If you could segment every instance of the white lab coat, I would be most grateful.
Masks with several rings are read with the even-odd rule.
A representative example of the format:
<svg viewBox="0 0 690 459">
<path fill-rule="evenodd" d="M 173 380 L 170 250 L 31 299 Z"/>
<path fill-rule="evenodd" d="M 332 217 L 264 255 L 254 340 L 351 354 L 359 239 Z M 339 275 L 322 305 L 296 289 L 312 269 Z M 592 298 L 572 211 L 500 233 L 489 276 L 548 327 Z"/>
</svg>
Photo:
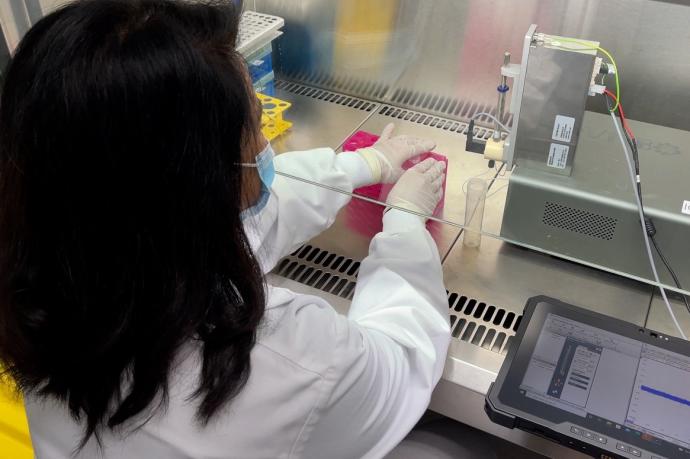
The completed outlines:
<svg viewBox="0 0 690 459">
<path fill-rule="evenodd" d="M 384 230 L 372 240 L 368 257 L 361 263 L 356 290 L 348 316 L 339 315 L 324 299 L 269 286 L 267 309 L 251 359 L 251 376 L 243 391 L 204 428 L 195 423 L 196 403 L 187 399 L 196 388 L 200 363 L 198 343 L 188 343 L 171 378 L 169 403 L 137 431 L 104 432 L 102 452 L 92 438 L 77 458 L 135 459 L 140 458 L 307 458 L 326 459 L 349 458 L 381 458 L 401 441 L 420 418 L 441 375 L 450 336 L 447 301 L 437 247 L 419 218 L 393 210 L 384 215 Z M 246 230 L 265 270 L 271 269 L 277 260 L 331 225 L 340 209 L 349 201 L 348 196 L 278 176 L 273 187 L 275 200 L 260 217 L 270 224 Z M 70 417 L 65 406 L 55 400 L 41 400 L 29 395 L 25 400 L 36 458 L 69 459 L 82 432 L 82 427 Z M 329 149 L 282 154 L 275 159 L 277 170 L 350 191 L 368 174 L 354 155 L 337 155 Z"/>
</svg>

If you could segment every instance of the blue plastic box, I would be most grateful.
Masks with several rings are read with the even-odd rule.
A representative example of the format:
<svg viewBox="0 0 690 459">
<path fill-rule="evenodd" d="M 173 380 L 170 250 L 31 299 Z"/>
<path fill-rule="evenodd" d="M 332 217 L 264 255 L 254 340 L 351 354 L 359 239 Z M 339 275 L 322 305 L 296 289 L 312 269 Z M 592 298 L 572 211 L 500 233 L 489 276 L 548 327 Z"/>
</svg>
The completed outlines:
<svg viewBox="0 0 690 459">
<path fill-rule="evenodd" d="M 272 57 L 272 46 L 270 42 L 247 58 L 247 62 L 251 78 L 253 83 L 257 83 L 273 72 Z"/>
<path fill-rule="evenodd" d="M 273 70 L 270 73 L 266 75 L 261 79 L 253 83 L 254 89 L 255 91 L 265 95 L 271 96 L 275 96 L 275 76 Z"/>
</svg>

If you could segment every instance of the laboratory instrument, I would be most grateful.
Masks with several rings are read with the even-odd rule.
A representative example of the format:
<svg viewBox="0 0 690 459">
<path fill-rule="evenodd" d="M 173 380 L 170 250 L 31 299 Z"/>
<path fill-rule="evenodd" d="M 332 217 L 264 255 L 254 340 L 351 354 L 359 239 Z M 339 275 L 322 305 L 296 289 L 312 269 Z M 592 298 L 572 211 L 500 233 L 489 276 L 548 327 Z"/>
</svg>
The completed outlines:
<svg viewBox="0 0 690 459">
<path fill-rule="evenodd" d="M 532 24 L 524 38 L 523 61 L 520 65 L 510 63 L 510 53 L 504 53 L 497 116 L 480 112 L 473 117 L 468 130 L 466 145 L 468 151 L 483 154 L 492 164 L 500 160 L 511 171 L 500 235 L 509 241 L 644 279 L 651 280 L 658 286 L 668 311 L 680 336 L 687 338 L 672 310 L 662 279 L 679 289 L 690 282 L 690 246 L 687 242 L 690 232 L 690 184 L 684 178 L 690 170 L 689 132 L 627 120 L 621 102 L 619 73 L 614 57 L 597 42 L 543 34 Z M 474 120 L 482 116 L 495 119 L 496 129 L 507 131 L 507 136 L 495 135 L 483 142 L 474 140 Z M 587 98 L 600 95 L 606 101 L 616 134 L 608 128 L 607 116 L 585 111 Z M 510 108 L 515 120 L 510 130 L 502 124 L 509 77 L 516 81 Z M 606 86 L 606 78 L 611 74 L 615 82 L 615 94 Z M 640 143 L 633 130 L 643 134 L 645 148 L 640 156 Z M 601 51 L 609 62 L 597 56 Z M 690 311 L 687 298 L 683 297 L 686 308 Z"/>
<path fill-rule="evenodd" d="M 511 171 L 500 236 L 507 240 L 647 279 L 653 278 L 638 214 L 634 188 L 630 182 L 619 140 L 608 116 L 584 110 L 589 97 L 606 98 L 607 86 L 601 82 L 616 82 L 615 111 L 618 107 L 619 84 L 615 63 L 606 64 L 596 53 L 601 50 L 609 54 L 596 42 L 548 35 L 537 32 L 537 25 L 532 25 L 525 36 L 522 64 L 511 64 L 507 54 L 501 72 L 498 113 L 502 113 L 507 92 L 512 94 L 510 111 L 513 115 L 513 124 L 505 139 L 493 137 L 485 142 L 475 140 L 470 129 L 467 144 L 469 150 L 483 153 L 490 161 L 503 161 Z M 639 148 L 638 180 L 643 184 L 642 198 L 650 232 L 683 287 L 690 284 L 690 205 L 690 132 L 622 119 L 628 131 L 632 125 L 637 137 L 635 148 Z M 659 269 L 661 278 L 668 284 L 673 283 L 667 269 Z M 514 89 L 509 91 L 507 79 L 514 79 Z"/>
<path fill-rule="evenodd" d="M 690 458 L 690 426 L 687 421 L 690 407 L 690 343 L 626 322 L 547 297 L 534 297 L 529 300 L 514 342 L 486 398 L 485 410 L 493 421 L 506 427 L 525 430 L 595 457 L 612 457 L 636 459 Z"/>
</svg>

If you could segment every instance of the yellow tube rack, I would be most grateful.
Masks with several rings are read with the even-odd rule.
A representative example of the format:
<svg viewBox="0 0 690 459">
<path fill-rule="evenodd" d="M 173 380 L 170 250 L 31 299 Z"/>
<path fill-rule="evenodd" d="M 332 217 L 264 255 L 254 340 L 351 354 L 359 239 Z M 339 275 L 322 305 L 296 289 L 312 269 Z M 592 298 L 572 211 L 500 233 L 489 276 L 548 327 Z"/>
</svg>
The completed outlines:
<svg viewBox="0 0 690 459">
<path fill-rule="evenodd" d="M 292 127 L 292 123 L 283 118 L 283 114 L 287 109 L 291 107 L 290 103 L 279 99 L 262 94 L 256 93 L 262 105 L 263 114 L 262 115 L 262 131 L 267 140 L 271 141 L 281 135 Z"/>
<path fill-rule="evenodd" d="M 22 399 L 16 390 L 13 382 L 6 376 L 0 376 L 0 458 L 25 459 L 31 459 L 34 457 L 26 414 Z"/>
</svg>

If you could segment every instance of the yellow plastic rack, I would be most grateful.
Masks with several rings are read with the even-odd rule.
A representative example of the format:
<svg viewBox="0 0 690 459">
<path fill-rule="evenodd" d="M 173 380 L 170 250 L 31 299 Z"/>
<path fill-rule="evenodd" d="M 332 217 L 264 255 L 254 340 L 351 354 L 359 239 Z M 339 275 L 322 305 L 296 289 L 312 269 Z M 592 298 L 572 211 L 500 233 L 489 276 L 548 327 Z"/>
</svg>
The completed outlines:
<svg viewBox="0 0 690 459">
<path fill-rule="evenodd" d="M 15 388 L 14 383 L 6 376 L 0 376 L 0 458 L 25 459 L 32 459 L 34 456 L 30 437 L 28 424 L 23 403 Z M 0 373 L 2 369 L 0 366 Z"/>
<path fill-rule="evenodd" d="M 267 140 L 271 141 L 281 135 L 292 127 L 292 123 L 283 118 L 283 114 L 287 109 L 291 107 L 290 103 L 279 99 L 258 93 L 256 94 L 261 102 L 263 111 L 262 118 L 262 131 Z"/>
</svg>

